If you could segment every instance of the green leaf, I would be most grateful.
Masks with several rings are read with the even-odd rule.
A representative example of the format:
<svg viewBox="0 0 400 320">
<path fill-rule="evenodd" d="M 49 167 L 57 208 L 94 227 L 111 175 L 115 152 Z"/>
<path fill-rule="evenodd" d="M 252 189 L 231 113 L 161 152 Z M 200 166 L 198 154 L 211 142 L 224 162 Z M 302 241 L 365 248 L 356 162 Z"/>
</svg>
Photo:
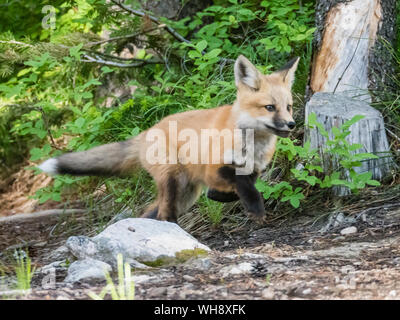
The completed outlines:
<svg viewBox="0 0 400 320">
<path fill-rule="evenodd" d="M 382 184 L 378 181 L 374 180 L 369 180 L 366 182 L 368 185 L 375 186 L 379 186 Z"/>
<path fill-rule="evenodd" d="M 193 59 L 197 58 L 202 57 L 201 53 L 197 52 L 199 51 L 192 50 L 188 52 L 188 54 L 189 58 Z"/>
<path fill-rule="evenodd" d="M 206 40 L 202 40 L 195 45 L 195 46 L 198 51 L 201 52 L 207 47 L 207 42 Z"/>
<path fill-rule="evenodd" d="M 105 74 L 113 72 L 114 70 L 110 68 L 107 66 L 103 66 L 101 69 L 102 73 Z"/>
<path fill-rule="evenodd" d="M 222 51 L 221 49 L 214 49 L 211 51 L 206 54 L 205 54 L 204 58 L 208 60 L 209 60 L 218 56 Z"/>
<path fill-rule="evenodd" d="M 80 52 L 81 48 L 83 47 L 83 43 L 81 43 L 69 49 L 70 56 L 74 57 L 75 59 L 79 61 L 80 59 L 80 55 L 81 57 L 82 52 Z"/>
<path fill-rule="evenodd" d="M 27 68 L 20 70 L 17 75 L 17 77 L 20 77 L 28 73 L 33 69 L 31 68 Z"/>
<path fill-rule="evenodd" d="M 76 119 L 74 123 L 78 128 L 82 128 L 86 120 L 84 118 L 80 117 L 81 118 Z"/>
</svg>

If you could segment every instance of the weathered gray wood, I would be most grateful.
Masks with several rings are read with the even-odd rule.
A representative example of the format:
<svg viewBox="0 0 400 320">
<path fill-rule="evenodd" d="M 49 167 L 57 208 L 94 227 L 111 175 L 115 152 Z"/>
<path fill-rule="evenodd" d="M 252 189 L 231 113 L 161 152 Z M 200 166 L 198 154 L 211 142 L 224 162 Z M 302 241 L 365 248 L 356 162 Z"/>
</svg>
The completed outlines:
<svg viewBox="0 0 400 320">
<path fill-rule="evenodd" d="M 395 71 L 394 62 L 380 38 L 384 39 L 390 43 L 394 43 L 396 35 L 395 20 L 395 1 L 391 0 L 319 0 L 316 9 L 316 20 L 317 30 L 315 34 L 313 60 L 310 84 L 311 94 L 315 92 L 341 92 L 352 97 L 359 96 L 360 99 L 371 101 L 368 90 L 375 90 L 391 86 L 390 79 L 386 74 L 391 74 Z"/>
<path fill-rule="evenodd" d="M 84 209 L 50 209 L 47 210 L 31 213 L 16 214 L 11 216 L 0 217 L 0 224 L 25 222 L 34 220 L 49 219 L 49 218 L 69 215 L 76 214 L 82 214 L 88 211 Z"/>
<path fill-rule="evenodd" d="M 350 127 L 351 133 L 347 138 L 347 141 L 352 144 L 358 143 L 364 146 L 360 149 L 353 153 L 372 153 L 380 157 L 379 159 L 369 160 L 363 162 L 361 167 L 355 168 L 355 171 L 360 173 L 369 171 L 372 172 L 374 179 L 380 180 L 391 172 L 392 164 L 392 160 L 390 156 L 389 146 L 385 131 L 384 122 L 381 113 L 372 107 L 366 102 L 352 99 L 342 94 L 319 93 L 315 93 L 307 104 L 305 112 L 306 116 L 306 123 L 308 123 L 308 118 L 310 113 L 315 113 L 317 117 L 317 121 L 322 124 L 326 130 L 330 133 L 330 138 L 333 139 L 332 126 L 340 127 L 343 123 L 357 115 L 363 115 L 366 117 Z M 311 143 L 311 148 L 318 150 L 324 162 L 324 169 L 327 173 L 331 168 L 332 164 L 337 165 L 335 159 L 328 158 L 323 154 L 323 150 L 326 146 L 326 138 L 321 135 L 317 128 L 311 129 L 306 128 L 305 135 L 305 139 Z M 339 195 L 344 195 L 350 192 L 344 188 L 337 188 L 334 192 Z"/>
</svg>

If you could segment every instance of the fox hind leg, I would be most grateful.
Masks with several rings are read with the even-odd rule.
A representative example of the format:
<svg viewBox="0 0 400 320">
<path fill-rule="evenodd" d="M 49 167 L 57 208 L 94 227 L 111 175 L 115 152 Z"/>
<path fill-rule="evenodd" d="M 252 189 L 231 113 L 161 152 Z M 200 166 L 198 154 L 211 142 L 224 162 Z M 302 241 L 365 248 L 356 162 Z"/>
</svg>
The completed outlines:
<svg viewBox="0 0 400 320">
<path fill-rule="evenodd" d="M 153 204 L 149 206 L 141 217 L 173 222 L 177 222 L 178 217 L 192 207 L 201 194 L 203 187 L 201 183 L 190 181 L 190 179 L 184 171 L 177 174 L 169 174 L 157 183 L 158 194 L 157 199 Z"/>
<path fill-rule="evenodd" d="M 142 218 L 157 219 L 158 211 L 158 202 L 155 202 L 155 203 L 151 205 L 147 208 L 146 209 L 145 213 L 142 215 L 141 216 Z"/>
</svg>

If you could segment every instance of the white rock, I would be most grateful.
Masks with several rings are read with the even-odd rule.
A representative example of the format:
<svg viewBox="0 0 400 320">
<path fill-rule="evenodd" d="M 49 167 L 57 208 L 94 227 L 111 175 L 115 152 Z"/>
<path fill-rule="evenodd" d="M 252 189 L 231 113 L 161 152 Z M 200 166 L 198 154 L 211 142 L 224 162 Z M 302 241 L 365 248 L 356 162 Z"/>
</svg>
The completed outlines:
<svg viewBox="0 0 400 320">
<path fill-rule="evenodd" d="M 190 269 L 205 270 L 203 271 L 210 269 L 212 265 L 211 259 L 207 257 L 208 258 L 199 258 L 188 262 L 187 265 Z"/>
<path fill-rule="evenodd" d="M 352 234 L 357 233 L 358 230 L 357 229 L 355 226 L 350 226 L 352 227 L 349 227 L 342 229 L 340 233 L 342 234 L 340 235 L 348 235 Z"/>
<path fill-rule="evenodd" d="M 79 259 L 91 258 L 105 262 L 115 267 L 117 255 L 120 253 L 124 256 L 124 262 L 128 262 L 133 266 L 139 268 L 147 268 L 142 262 L 153 262 L 160 259 L 171 258 L 175 258 L 175 254 L 183 250 L 192 250 L 198 248 L 208 251 L 211 249 L 202 244 L 176 224 L 164 221 L 159 221 L 151 219 L 137 218 L 130 218 L 119 221 L 108 227 L 98 235 L 92 238 L 82 237 L 70 237 L 67 241 L 66 245 L 74 255 Z"/>
<path fill-rule="evenodd" d="M 96 260 L 89 258 L 85 259 L 76 261 L 70 265 L 66 279 L 63 281 L 68 282 L 73 282 L 94 280 L 98 279 L 102 280 L 105 279 L 105 274 L 107 271 L 110 272 L 112 268 L 109 264 Z"/>
<path fill-rule="evenodd" d="M 183 279 L 186 281 L 191 282 L 196 280 L 193 276 L 187 275 L 183 275 Z"/>
<path fill-rule="evenodd" d="M 246 274 L 251 273 L 251 272 L 253 269 L 253 264 L 248 262 L 244 262 L 239 264 L 224 267 L 219 271 L 222 275 L 224 277 L 231 275 Z"/>
<path fill-rule="evenodd" d="M 391 290 L 388 295 L 388 297 L 391 297 L 392 298 L 397 296 L 397 291 L 395 290 Z"/>
<path fill-rule="evenodd" d="M 311 294 L 312 291 L 311 288 L 306 288 L 308 289 L 304 289 L 302 292 L 303 295 L 307 295 Z"/>
<path fill-rule="evenodd" d="M 271 288 L 267 288 L 263 290 L 261 294 L 262 298 L 267 300 L 271 300 L 275 298 L 275 294 L 274 290 L 271 289 Z"/>
</svg>

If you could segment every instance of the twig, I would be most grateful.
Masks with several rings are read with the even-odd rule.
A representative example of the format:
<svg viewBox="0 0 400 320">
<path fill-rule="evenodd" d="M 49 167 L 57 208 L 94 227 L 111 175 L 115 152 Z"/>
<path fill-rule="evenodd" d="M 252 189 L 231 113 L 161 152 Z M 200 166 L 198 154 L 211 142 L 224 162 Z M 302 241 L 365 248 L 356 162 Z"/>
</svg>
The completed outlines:
<svg viewBox="0 0 400 320">
<path fill-rule="evenodd" d="M 397 136 L 397 135 L 387 128 L 385 128 L 388 133 L 394 138 L 398 141 L 400 142 L 400 137 Z"/>
<path fill-rule="evenodd" d="M 38 107 L 41 113 L 42 113 L 42 117 L 47 131 L 51 141 L 51 145 L 56 149 L 59 150 L 63 150 L 57 146 L 54 140 L 50 129 L 48 124 L 48 120 L 46 115 L 42 107 Z"/>
<path fill-rule="evenodd" d="M 155 60 L 144 60 L 144 59 L 139 62 L 135 63 L 127 64 L 110 61 L 105 60 L 97 55 L 96 54 L 94 58 L 88 54 L 84 54 L 83 56 L 88 60 L 82 60 L 80 61 L 87 62 L 97 63 L 110 66 L 122 67 L 123 68 L 140 67 L 147 64 L 161 64 L 165 63 L 163 61 Z"/>
<path fill-rule="evenodd" d="M 166 27 L 166 25 L 165 24 L 161 24 L 156 27 L 148 30 L 144 30 L 143 32 L 139 32 L 123 36 L 120 36 L 102 40 L 94 42 L 90 42 L 84 45 L 89 46 L 93 46 L 105 43 L 119 40 L 124 39 L 134 38 L 140 35 L 144 32 L 146 32 L 146 33 L 154 31 Z"/>
<path fill-rule="evenodd" d="M 0 43 L 11 44 L 21 45 L 22 46 L 34 48 L 34 46 L 30 44 L 25 43 L 13 40 L 6 41 L 2 40 L 0 40 Z"/>
<path fill-rule="evenodd" d="M 132 8 L 125 5 L 118 0 L 110 0 L 122 9 L 134 15 L 143 17 L 146 16 L 152 21 L 157 24 L 160 25 L 162 24 L 159 19 L 153 16 L 147 14 L 141 11 L 133 9 Z M 165 28 L 170 34 L 180 42 L 191 43 L 190 41 L 186 39 L 172 28 L 171 27 L 166 25 Z"/>
</svg>

